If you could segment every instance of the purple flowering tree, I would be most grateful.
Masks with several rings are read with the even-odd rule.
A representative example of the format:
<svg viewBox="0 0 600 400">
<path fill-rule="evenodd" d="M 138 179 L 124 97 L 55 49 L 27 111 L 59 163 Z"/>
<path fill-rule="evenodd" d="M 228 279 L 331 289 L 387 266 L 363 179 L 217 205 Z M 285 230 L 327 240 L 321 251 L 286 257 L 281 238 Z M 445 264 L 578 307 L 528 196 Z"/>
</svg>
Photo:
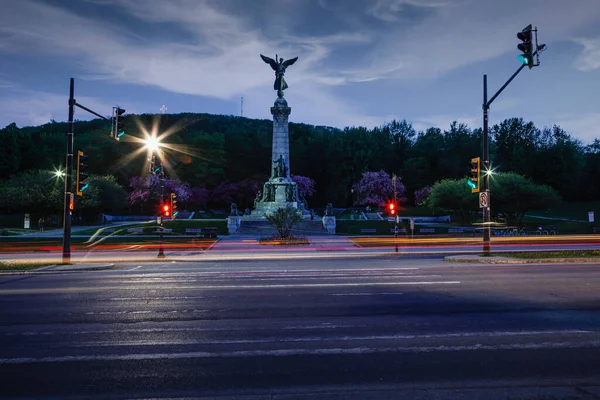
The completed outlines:
<svg viewBox="0 0 600 400">
<path fill-rule="evenodd" d="M 311 196 L 315 193 L 315 185 L 316 185 L 315 181 L 308 177 L 295 175 L 291 175 L 291 179 L 297 184 L 298 193 L 301 198 L 305 198 Z"/>
<path fill-rule="evenodd" d="M 210 191 L 203 187 L 192 187 L 189 189 L 190 195 L 186 204 L 192 209 L 206 209 L 207 205 L 210 198 Z"/>
<path fill-rule="evenodd" d="M 431 186 L 427 186 L 423 188 L 415 191 L 414 194 L 415 201 L 415 205 L 420 206 L 424 204 L 431 191 Z"/>
<path fill-rule="evenodd" d="M 210 199 L 212 203 L 222 208 L 228 207 L 231 203 L 236 202 L 236 195 L 238 191 L 238 186 L 234 183 L 221 183 L 212 191 Z"/>
<path fill-rule="evenodd" d="M 212 203 L 216 206 L 222 208 L 228 208 L 234 201 L 242 212 L 244 208 L 251 208 L 257 193 L 260 188 L 261 182 L 251 179 L 246 179 L 235 183 L 222 183 L 213 190 L 210 198 Z"/>
<path fill-rule="evenodd" d="M 149 175 L 145 177 L 134 177 L 130 178 L 129 185 L 132 190 L 128 193 L 127 198 L 128 202 L 132 205 L 136 205 L 141 206 L 142 210 L 146 207 L 151 207 L 155 205 L 160 201 L 161 191 L 161 178 L 155 175 Z M 188 201 L 191 195 L 191 191 L 188 184 L 175 179 L 164 179 L 164 199 L 168 198 L 169 193 L 175 193 L 177 197 L 177 201 L 182 204 Z"/>
<path fill-rule="evenodd" d="M 360 181 L 352 186 L 353 192 L 355 197 L 353 205 L 357 206 L 385 206 L 386 203 L 394 198 L 394 187 L 391 176 L 382 170 L 377 172 L 369 171 L 363 173 Z M 406 202 L 405 194 L 406 190 L 405 186 L 401 183 L 401 178 L 396 178 L 396 198 L 401 203 Z"/>
</svg>

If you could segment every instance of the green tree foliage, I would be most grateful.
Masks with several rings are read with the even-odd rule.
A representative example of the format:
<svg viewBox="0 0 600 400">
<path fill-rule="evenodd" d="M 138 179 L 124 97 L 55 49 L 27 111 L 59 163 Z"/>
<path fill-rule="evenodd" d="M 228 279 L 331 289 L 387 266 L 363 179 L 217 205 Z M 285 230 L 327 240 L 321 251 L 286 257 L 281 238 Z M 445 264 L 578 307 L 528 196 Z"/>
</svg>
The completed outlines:
<svg viewBox="0 0 600 400">
<path fill-rule="evenodd" d="M 548 185 L 535 184 L 529 179 L 521 175 L 514 173 L 499 173 L 492 176 L 490 180 L 491 200 L 491 212 L 492 216 L 503 215 L 508 225 L 521 225 L 522 219 L 525 213 L 530 210 L 537 209 L 543 209 L 555 206 L 561 201 L 556 191 Z"/>
<path fill-rule="evenodd" d="M 426 206 L 434 210 L 442 210 L 453 214 L 459 223 L 463 224 L 467 224 L 471 222 L 471 215 L 477 211 L 478 200 L 476 196 L 471 193 L 471 189 L 467 186 L 464 179 L 459 180 L 453 179 L 444 179 L 434 184 L 425 203 Z"/>
<path fill-rule="evenodd" d="M 96 175 L 91 175 L 85 180 L 89 185 L 87 189 L 83 192 L 83 196 L 77 198 L 75 205 L 76 213 L 88 222 L 93 222 L 98 220 L 101 213 L 114 214 L 120 214 L 127 205 L 126 198 L 127 194 L 124 188 L 117 182 L 115 177 L 111 175 L 102 176 Z"/>
<path fill-rule="evenodd" d="M 0 179 L 7 179 L 12 175 L 20 170 L 21 165 L 21 156 L 20 158 L 21 150 L 19 144 L 19 130 L 16 125 L 13 123 L 0 131 L 0 154 L 2 155 L 0 158 Z"/>
<path fill-rule="evenodd" d="M 503 216 L 509 225 L 520 224 L 525 212 L 535 209 L 542 209 L 555 206 L 561 201 L 555 190 L 547 185 L 534 184 L 530 179 L 515 173 L 499 173 L 493 175 L 490 180 L 491 202 L 490 200 L 492 217 Z M 464 179 L 457 180 L 445 179 L 433 185 L 425 203 L 430 208 L 452 213 L 460 223 L 469 223 L 475 213 L 479 211 L 478 206 L 478 195 L 471 193 L 471 189 L 466 184 Z"/>
<path fill-rule="evenodd" d="M 265 216 L 268 223 L 272 225 L 276 228 L 278 232 L 279 238 L 286 239 L 290 237 L 291 231 L 294 225 L 304 220 L 300 211 L 290 206 L 286 207 L 277 209 L 277 211 L 273 213 L 267 213 Z"/>
<path fill-rule="evenodd" d="M 352 205 L 352 186 L 365 172 L 383 170 L 403 178 L 409 204 L 414 203 L 413 195 L 415 191 L 445 179 L 459 179 L 469 172 L 469 159 L 481 155 L 482 130 L 454 122 L 444 129 L 434 128 L 418 131 L 405 120 L 395 120 L 376 128 L 350 127 L 343 129 L 294 123 L 289 124 L 291 174 L 312 177 L 315 181 L 315 193 L 310 202 L 317 207 L 331 202 L 342 207 Z M 271 160 L 272 121 L 218 115 L 185 113 L 174 115 L 125 115 L 126 134 L 119 143 L 109 137 L 110 126 L 103 120 L 75 121 L 75 149 L 87 153 L 90 174 L 113 175 L 118 183 L 127 188 L 131 177 L 147 174 L 147 152 L 143 150 L 143 143 L 133 137 L 143 138 L 149 132 L 157 132 L 168 145 L 164 149 L 169 170 L 168 176 L 192 187 L 200 187 L 209 192 L 223 184 L 233 184 L 248 179 L 263 182 L 270 176 Z M 532 123 L 519 118 L 510 118 L 490 128 L 490 157 L 492 166 L 502 172 L 514 172 L 524 176 L 536 183 L 550 185 L 566 200 L 594 200 L 599 198 L 600 162 L 599 145 L 584 146 L 557 126 L 539 129 Z M 64 166 L 67 124 L 52 122 L 41 126 L 18 128 L 13 124 L 1 130 L 3 140 L 0 144 L 4 157 L 0 158 L 0 181 L 6 181 L 17 173 L 32 169 L 51 170 Z M 198 204 L 206 204 L 207 193 L 203 193 Z"/>
<path fill-rule="evenodd" d="M 41 170 L 31 170 L 11 176 L 8 180 L 0 183 L 0 206 L 9 212 L 16 211 L 22 211 L 28 213 L 37 214 L 45 217 L 54 214 L 60 213 L 64 204 L 64 181 L 55 177 L 51 171 Z"/>
</svg>

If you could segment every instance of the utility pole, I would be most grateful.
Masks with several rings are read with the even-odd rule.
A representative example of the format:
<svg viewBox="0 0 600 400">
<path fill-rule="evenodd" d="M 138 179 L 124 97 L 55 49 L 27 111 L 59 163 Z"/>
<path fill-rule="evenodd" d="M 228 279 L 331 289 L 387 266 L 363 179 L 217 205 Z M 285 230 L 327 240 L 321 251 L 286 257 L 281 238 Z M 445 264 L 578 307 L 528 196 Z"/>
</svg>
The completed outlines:
<svg viewBox="0 0 600 400">
<path fill-rule="evenodd" d="M 70 202 L 72 191 L 72 176 L 73 153 L 74 131 L 74 107 L 76 103 L 74 96 L 74 78 L 70 78 L 70 87 L 68 119 L 67 145 L 66 158 L 65 181 L 64 211 L 63 222 L 63 238 L 62 261 L 64 263 L 69 263 L 71 256 L 70 242 L 71 240 L 71 225 L 72 213 L 70 209 Z"/>
<path fill-rule="evenodd" d="M 394 218 L 395 223 L 394 228 L 394 235 L 395 251 L 397 254 L 399 250 L 398 247 L 398 240 L 397 242 L 398 234 L 398 217 L 399 219 L 397 208 L 397 201 L 396 184 L 397 178 L 396 174 L 393 174 L 392 178 L 394 195 L 394 210 L 396 210 Z"/>
<path fill-rule="evenodd" d="M 73 195 L 72 190 L 73 149 L 74 141 L 74 107 L 76 106 L 104 120 L 109 121 L 109 119 L 78 103 L 74 97 L 74 78 L 70 78 L 70 85 L 68 105 L 69 105 L 68 116 L 67 148 L 66 153 L 65 182 L 63 228 L 63 236 L 62 259 L 62 263 L 69 263 L 71 259 L 71 224 L 72 220 L 71 199 Z"/>
<path fill-rule="evenodd" d="M 487 204 L 483 207 L 483 224 L 484 228 L 483 235 L 483 256 L 491 256 L 490 232 L 491 228 L 490 207 L 491 202 L 490 191 L 490 178 L 491 172 L 489 154 L 488 114 L 490 106 L 493 102 L 519 73 L 526 65 L 530 69 L 535 66 L 539 66 L 539 57 L 538 53 L 546 49 L 546 44 L 537 45 L 537 27 L 533 30 L 530 24 L 516 35 L 523 43 L 518 45 L 518 49 L 525 53 L 518 57 L 522 64 L 516 71 L 492 97 L 488 101 L 487 96 L 487 74 L 483 75 L 483 147 L 482 151 L 483 155 L 482 160 L 484 168 L 484 175 L 482 187 L 482 192 L 486 194 L 487 198 Z M 535 32 L 535 46 L 534 48 L 532 37 L 532 32 Z M 535 56 L 537 56 L 537 64 L 533 62 Z"/>
<path fill-rule="evenodd" d="M 165 216 L 163 211 L 165 203 L 164 202 L 164 178 L 165 180 L 164 172 L 164 168 L 161 162 L 160 178 L 161 184 L 161 188 L 160 203 L 163 210 L 161 210 L 160 223 L 160 237 L 159 252 L 156 258 L 165 258 L 164 247 L 164 238 L 163 234 L 164 226 L 164 218 Z"/>
</svg>

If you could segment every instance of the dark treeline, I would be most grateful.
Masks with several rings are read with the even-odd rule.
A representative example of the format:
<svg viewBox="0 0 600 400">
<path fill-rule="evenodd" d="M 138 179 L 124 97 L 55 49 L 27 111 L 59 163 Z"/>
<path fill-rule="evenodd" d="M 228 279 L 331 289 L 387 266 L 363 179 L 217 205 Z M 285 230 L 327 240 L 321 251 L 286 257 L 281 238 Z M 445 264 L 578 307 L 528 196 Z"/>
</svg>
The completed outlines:
<svg viewBox="0 0 600 400">
<path fill-rule="evenodd" d="M 316 181 L 316 194 L 309 200 L 313 206 L 321 206 L 330 202 L 337 206 L 351 206 L 351 185 L 360 180 L 362 172 L 383 170 L 399 176 L 406 187 L 408 199 L 412 204 L 414 191 L 446 178 L 459 179 L 467 176 L 470 158 L 482 155 L 482 131 L 454 122 L 447 129 L 431 128 L 418 133 L 407 121 L 393 121 L 378 128 L 370 129 L 359 127 L 340 129 L 296 123 L 290 123 L 291 172 L 296 175 L 308 176 Z M 212 189 L 222 182 L 238 182 L 245 179 L 267 180 L 271 166 L 272 121 L 237 117 L 187 113 L 160 117 L 154 115 L 126 116 L 126 134 L 119 143 L 109 137 L 109 124 L 101 120 L 75 122 L 75 150 L 81 150 L 89 155 L 89 173 L 102 175 L 112 174 L 127 190 L 129 178 L 147 174 L 147 159 L 142 144 L 131 137 L 143 137 L 143 131 L 151 131 L 154 125 L 159 132 L 174 132 L 162 141 L 173 145 L 165 149 L 172 171 L 171 176 L 187 183 Z M 534 182 L 553 186 L 564 199 L 571 201 L 599 199 L 600 192 L 600 139 L 586 146 L 557 126 L 540 129 L 522 119 L 512 118 L 492 127 L 490 131 L 492 166 L 502 172 L 515 172 L 531 178 Z M 21 171 L 32 169 L 54 169 L 65 165 L 67 123 L 52 122 L 41 126 L 18 128 L 14 123 L 1 130 L 0 151 L 3 156 L 0 160 L 0 179 L 4 180 Z"/>
</svg>

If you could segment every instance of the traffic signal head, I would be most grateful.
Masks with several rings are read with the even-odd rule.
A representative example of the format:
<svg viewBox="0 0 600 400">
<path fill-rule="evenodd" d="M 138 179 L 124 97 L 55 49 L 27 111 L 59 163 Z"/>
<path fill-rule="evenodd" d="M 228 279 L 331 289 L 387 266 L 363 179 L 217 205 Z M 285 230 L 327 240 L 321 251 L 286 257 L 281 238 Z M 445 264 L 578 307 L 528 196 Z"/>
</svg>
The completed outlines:
<svg viewBox="0 0 600 400">
<path fill-rule="evenodd" d="M 396 213 L 396 208 L 394 203 L 389 203 L 388 207 L 389 211 L 390 216 L 391 215 L 395 215 Z"/>
<path fill-rule="evenodd" d="M 90 186 L 83 181 L 89 176 L 83 172 L 89 166 L 84 162 L 89 158 L 81 151 L 77 151 L 77 164 L 76 187 L 76 193 L 78 196 L 82 196 L 82 192 Z"/>
<path fill-rule="evenodd" d="M 476 193 L 480 192 L 480 157 L 475 158 L 471 159 L 470 165 L 471 167 L 468 181 L 467 182 L 471 189 L 471 193 Z"/>
<path fill-rule="evenodd" d="M 162 213 L 163 217 L 170 217 L 171 215 L 170 208 L 169 204 L 163 204 L 162 207 Z"/>
<path fill-rule="evenodd" d="M 517 38 L 523 43 L 519 43 L 517 47 L 523 54 L 519 55 L 518 58 L 523 64 L 528 65 L 529 69 L 533 67 L 533 45 L 532 36 L 533 30 L 531 24 L 524 28 L 521 32 L 517 33 Z"/>
<path fill-rule="evenodd" d="M 114 138 L 118 139 L 125 134 L 124 127 L 125 129 L 124 119 L 123 114 L 127 111 L 118 107 L 114 107 L 115 119 Z"/>
<path fill-rule="evenodd" d="M 170 204 L 172 212 L 172 218 L 176 218 L 176 217 L 178 213 L 177 208 L 176 195 L 175 193 L 171 193 L 170 196 Z"/>
</svg>

